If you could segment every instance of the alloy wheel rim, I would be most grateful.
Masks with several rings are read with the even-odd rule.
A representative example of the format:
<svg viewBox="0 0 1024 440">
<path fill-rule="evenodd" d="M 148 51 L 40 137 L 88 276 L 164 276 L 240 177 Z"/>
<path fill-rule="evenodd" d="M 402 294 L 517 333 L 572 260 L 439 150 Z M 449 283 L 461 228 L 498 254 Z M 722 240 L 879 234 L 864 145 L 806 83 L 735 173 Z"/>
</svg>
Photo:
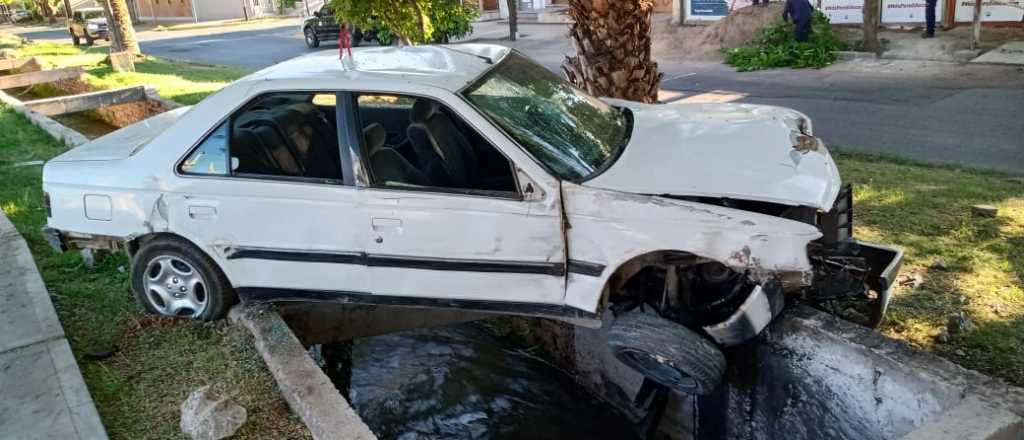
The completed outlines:
<svg viewBox="0 0 1024 440">
<path fill-rule="evenodd" d="M 198 317 L 205 311 L 208 301 L 207 285 L 201 274 L 192 264 L 178 257 L 166 255 L 154 257 L 148 264 L 144 275 L 145 281 L 146 297 L 152 307 L 162 315 L 173 316 Z"/>
</svg>

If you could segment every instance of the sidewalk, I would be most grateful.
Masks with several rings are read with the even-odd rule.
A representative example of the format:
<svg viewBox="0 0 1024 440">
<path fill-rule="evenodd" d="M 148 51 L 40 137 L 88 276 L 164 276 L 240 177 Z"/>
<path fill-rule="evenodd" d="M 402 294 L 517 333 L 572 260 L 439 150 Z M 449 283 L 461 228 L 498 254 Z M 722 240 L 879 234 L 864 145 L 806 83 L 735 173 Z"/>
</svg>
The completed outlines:
<svg viewBox="0 0 1024 440">
<path fill-rule="evenodd" d="M 89 394 L 41 277 L 25 242 L 8 219 L 0 211 L 0 439 L 107 439 L 93 400 Z"/>
</svg>

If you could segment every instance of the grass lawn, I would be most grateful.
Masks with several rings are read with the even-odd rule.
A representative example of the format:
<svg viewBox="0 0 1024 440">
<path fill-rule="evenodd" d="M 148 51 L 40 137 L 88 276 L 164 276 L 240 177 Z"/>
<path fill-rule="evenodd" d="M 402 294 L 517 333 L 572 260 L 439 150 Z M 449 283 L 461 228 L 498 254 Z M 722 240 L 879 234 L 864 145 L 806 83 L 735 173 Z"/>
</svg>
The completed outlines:
<svg viewBox="0 0 1024 440">
<path fill-rule="evenodd" d="M 114 72 L 108 65 L 102 64 L 109 48 L 103 47 L 74 46 L 62 43 L 34 43 L 22 46 L 17 38 L 0 34 L 0 49 L 15 49 L 21 57 L 40 57 L 45 68 L 54 68 L 72 66 L 82 66 L 86 72 L 83 81 L 102 89 L 107 89 L 140 85 L 148 85 L 154 87 L 162 97 L 187 105 L 194 104 L 210 93 L 247 74 L 248 70 L 219 66 L 212 66 L 173 61 L 149 56 L 135 63 L 136 72 Z"/>
<path fill-rule="evenodd" d="M 1024 184 L 999 173 L 934 166 L 923 166 L 895 159 L 846 154 L 839 154 L 837 160 L 844 180 L 855 185 L 855 233 L 860 239 L 895 244 L 905 249 L 906 256 L 901 278 L 917 275 L 922 279 L 918 286 L 901 285 L 897 288 L 887 321 L 881 330 L 887 335 L 940 355 L 966 367 L 1024 386 Z M 949 316 L 963 311 L 975 324 L 966 333 L 952 336 L 945 344 L 934 339 L 946 326 Z M 995 219 L 972 215 L 970 207 L 977 204 L 995 205 L 999 210 Z"/>
</svg>

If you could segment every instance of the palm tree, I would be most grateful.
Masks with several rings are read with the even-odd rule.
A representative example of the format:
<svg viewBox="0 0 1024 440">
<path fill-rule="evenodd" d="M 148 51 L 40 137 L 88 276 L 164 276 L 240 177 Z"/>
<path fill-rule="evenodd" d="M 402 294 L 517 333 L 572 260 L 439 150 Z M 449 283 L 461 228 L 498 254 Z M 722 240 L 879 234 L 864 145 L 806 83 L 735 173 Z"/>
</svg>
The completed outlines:
<svg viewBox="0 0 1024 440">
<path fill-rule="evenodd" d="M 110 15 L 112 19 L 111 28 L 111 37 L 117 41 L 112 41 L 112 46 L 116 48 L 120 51 L 130 52 L 134 55 L 141 55 L 141 50 L 135 35 L 130 12 L 126 0 L 105 0 L 109 9 Z"/>
<path fill-rule="evenodd" d="M 651 60 L 651 26 L 654 0 L 569 0 L 569 13 L 574 22 L 570 27 L 570 33 L 576 48 L 576 55 L 565 60 L 562 67 L 570 82 L 596 96 L 605 96 L 643 102 L 655 102 L 661 77 L 656 63 Z"/>
</svg>

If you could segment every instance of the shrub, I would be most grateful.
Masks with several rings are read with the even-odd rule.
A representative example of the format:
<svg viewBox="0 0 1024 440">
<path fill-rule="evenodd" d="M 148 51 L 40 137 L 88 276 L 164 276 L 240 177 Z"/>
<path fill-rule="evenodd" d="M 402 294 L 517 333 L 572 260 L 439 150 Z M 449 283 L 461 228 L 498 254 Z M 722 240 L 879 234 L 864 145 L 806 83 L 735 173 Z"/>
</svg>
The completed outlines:
<svg viewBox="0 0 1024 440">
<path fill-rule="evenodd" d="M 814 11 L 812 19 L 812 27 L 808 42 L 799 43 L 794 39 L 792 23 L 782 22 L 763 28 L 756 38 L 747 46 L 739 48 L 727 48 L 721 50 L 726 56 L 726 63 L 736 67 L 738 71 L 750 71 L 781 67 L 802 68 L 821 68 L 832 63 L 836 59 L 835 51 L 844 50 L 846 45 L 833 34 L 828 18 L 819 11 Z"/>
</svg>

